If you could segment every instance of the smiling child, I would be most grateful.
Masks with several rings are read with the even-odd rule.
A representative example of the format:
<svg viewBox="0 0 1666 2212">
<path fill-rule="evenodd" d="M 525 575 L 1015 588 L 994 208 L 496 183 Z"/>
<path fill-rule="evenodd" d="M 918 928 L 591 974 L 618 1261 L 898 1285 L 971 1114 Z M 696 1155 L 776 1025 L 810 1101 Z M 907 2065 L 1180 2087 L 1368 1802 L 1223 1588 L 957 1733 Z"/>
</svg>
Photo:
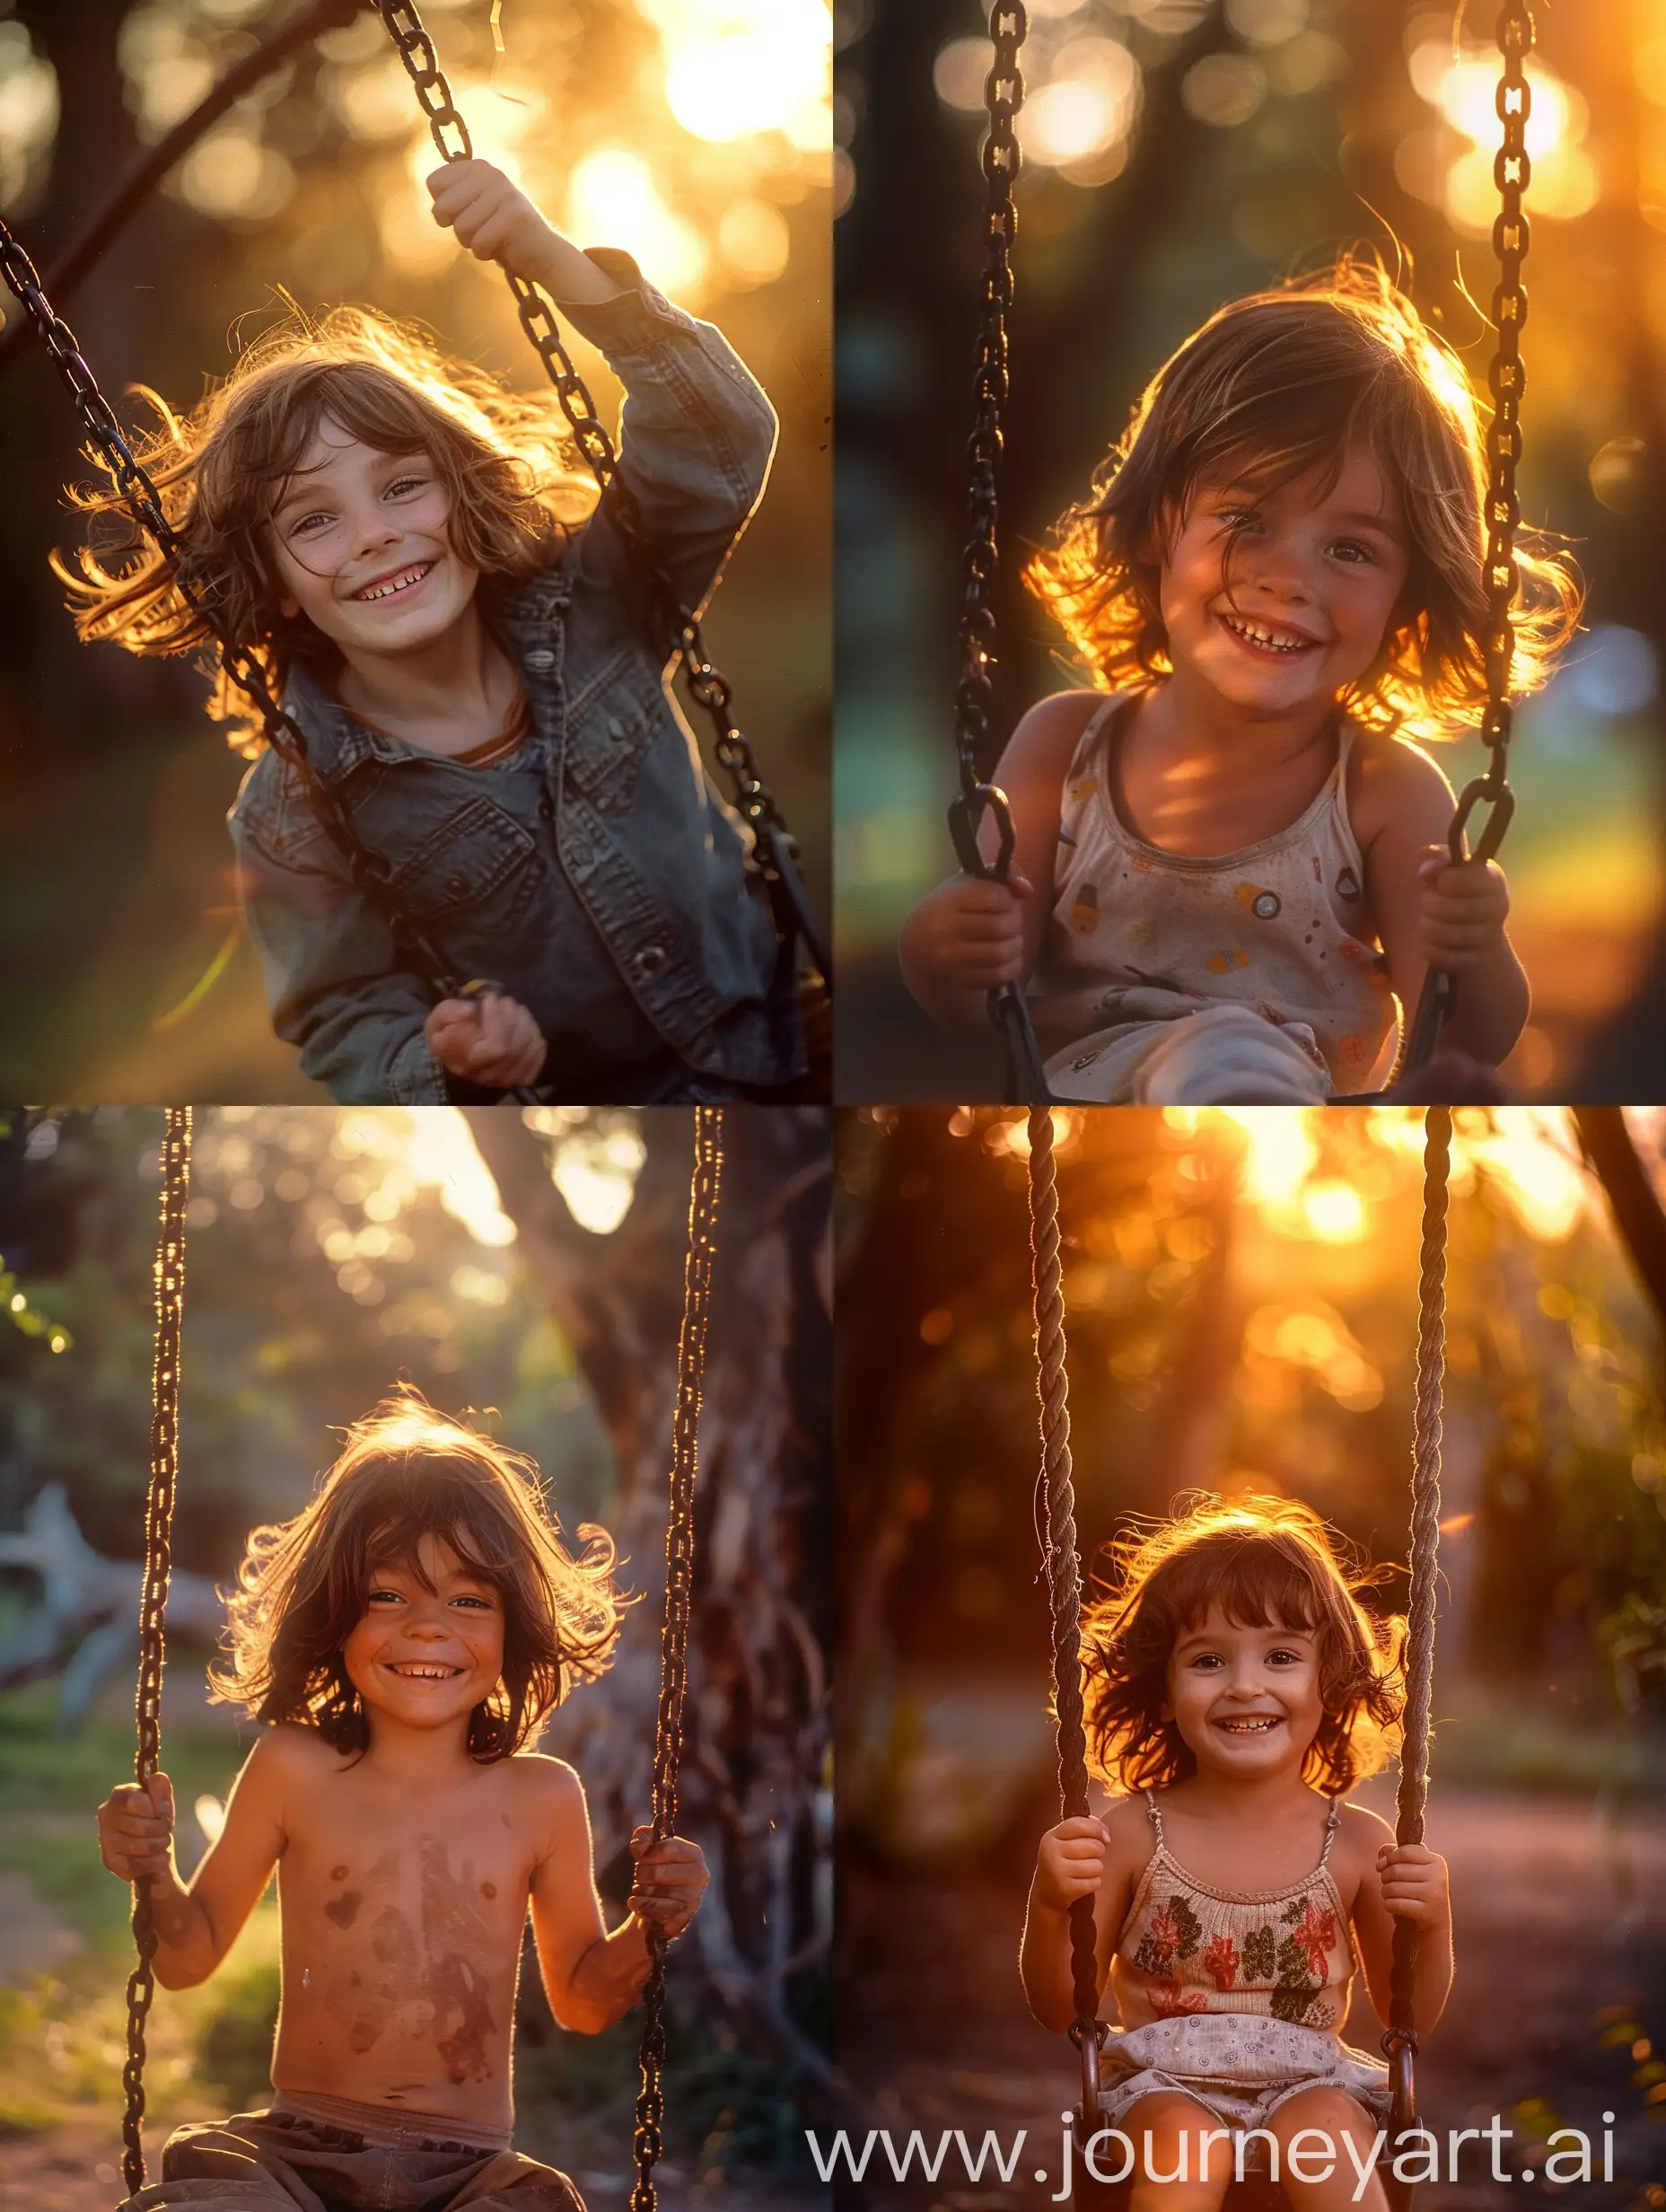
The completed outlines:
<svg viewBox="0 0 1666 2212">
<path fill-rule="evenodd" d="M 1089 667 L 1096 688 L 1055 694 L 1023 716 L 994 775 L 1010 799 L 1016 841 L 1010 885 L 957 875 L 921 900 L 903 928 L 901 964 L 915 997 L 940 1022 L 981 1024 L 988 989 L 1023 981 L 1057 1097 L 1103 1102 L 1311 1103 L 1381 1081 L 1393 1062 L 1399 1014 L 1414 1006 L 1431 963 L 1460 979 L 1449 1047 L 1494 1066 L 1511 1050 L 1528 1016 L 1528 984 L 1505 934 L 1508 892 L 1496 863 L 1451 864 L 1445 843 L 1453 798 L 1443 773 L 1415 740 L 1460 735 L 1486 699 L 1485 442 L 1461 365 L 1377 268 L 1346 262 L 1318 281 L 1244 299 L 1223 310 L 1160 371 L 1088 501 L 1070 512 L 1029 577 Z M 1572 575 L 1530 530 L 1521 533 L 1513 680 L 1523 689 L 1543 682 L 1578 616 Z"/>
<path fill-rule="evenodd" d="M 688 1925 L 708 1878 L 697 1846 L 635 1830 L 636 1875 L 627 1918 L 609 1932 L 597 1895 L 583 1786 L 569 1766 L 526 1748 L 569 1688 L 607 1666 L 620 1622 L 610 1542 L 597 1530 L 576 1557 L 562 1544 L 531 1463 L 408 1398 L 358 1422 L 311 1504 L 291 1523 L 254 1530 L 231 1606 L 230 1649 L 214 1688 L 264 1726 L 230 1796 L 224 1830 L 186 1883 L 173 1864 L 174 1804 L 168 1778 L 118 1787 L 98 1812 L 105 1866 L 125 1881 L 148 1877 L 157 1935 L 155 1977 L 167 1988 L 192 1987 L 212 1975 L 277 1870 L 283 1988 L 268 2111 L 178 2130 L 163 2152 L 161 2180 L 129 2201 L 140 2212 L 191 2205 L 211 2212 L 286 2212 L 320 2200 L 357 2212 L 439 2212 L 453 2203 L 523 2212 L 575 2212 L 580 2200 L 567 2178 L 512 2150 L 512 2023 L 528 1906 L 545 1993 L 562 2025 L 597 2033 L 627 2012 L 649 1975 L 649 1927 L 671 1939 Z"/>
<path fill-rule="evenodd" d="M 1403 1707 L 1398 1657 L 1404 1623 L 1372 1620 L 1324 1523 L 1299 1501 L 1250 1497 L 1208 1499 L 1118 1548 L 1116 1589 L 1083 1620 L 1085 1717 L 1094 1767 L 1111 1795 L 1094 1814 L 1064 1820 L 1041 1839 L 1022 1944 L 1022 1978 L 1036 2018 L 1061 2032 L 1074 2022 L 1068 1913 L 1076 1898 L 1094 1900 L 1099 1989 L 1113 1991 L 1122 2024 L 1100 2054 L 1101 2126 L 1119 2129 L 1136 2147 L 1131 2212 L 1214 2212 L 1235 2166 L 1232 2130 L 1266 2129 L 1283 2154 L 1302 2129 L 1324 2133 L 1336 2156 L 1327 2179 L 1308 2180 L 1284 2163 L 1284 2186 L 1300 2212 L 1386 2211 L 1376 2133 L 1390 2107 L 1385 2067 L 1339 2041 L 1356 1970 L 1386 2020 L 1394 1918 L 1416 1927 L 1416 2028 L 1425 2034 L 1442 2013 L 1452 1971 L 1446 1864 L 1424 1846 L 1401 1846 L 1377 1815 L 1345 1803 L 1348 1790 L 1387 1761 Z"/>
<path fill-rule="evenodd" d="M 303 1071 L 349 1102 L 441 1103 L 532 1086 L 558 1102 L 699 1102 L 791 1084 L 806 1065 L 795 998 L 746 830 L 707 788 L 697 750 L 662 680 L 672 640 L 613 499 L 576 480 L 556 393 L 516 394 L 371 310 L 346 308 L 269 333 L 195 411 L 174 417 L 140 450 L 183 547 L 176 560 L 137 539 L 115 491 L 77 495 L 78 504 L 128 534 L 114 549 L 58 568 L 83 635 L 145 654 L 206 653 L 223 718 L 248 714 L 204 624 L 175 585 L 176 569 L 215 599 L 231 641 L 259 663 L 386 891 L 376 897 L 330 836 L 302 772 L 270 750 L 256 760 L 231 815 L 243 908 L 261 953 L 276 1033 L 299 1047 Z M 763 491 L 776 428 L 767 398 L 718 332 L 669 303 L 619 251 L 580 252 L 488 162 L 452 162 L 428 179 L 435 218 L 474 253 L 544 287 L 574 327 L 601 347 L 626 388 L 618 470 L 683 607 L 700 608 Z M 436 1003 L 388 917 L 389 900 L 463 978 L 497 988 Z"/>
</svg>

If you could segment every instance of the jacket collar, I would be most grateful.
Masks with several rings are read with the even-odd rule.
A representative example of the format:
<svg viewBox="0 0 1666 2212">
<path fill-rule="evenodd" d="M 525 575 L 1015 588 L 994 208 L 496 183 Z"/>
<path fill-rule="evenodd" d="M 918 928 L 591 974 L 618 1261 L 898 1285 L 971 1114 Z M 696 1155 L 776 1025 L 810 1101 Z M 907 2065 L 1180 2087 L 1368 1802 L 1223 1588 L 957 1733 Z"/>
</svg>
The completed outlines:
<svg viewBox="0 0 1666 2212">
<path fill-rule="evenodd" d="M 521 675 L 538 727 L 547 732 L 561 672 L 561 655 L 554 647 L 564 611 L 571 599 L 571 581 L 564 565 L 556 565 L 508 590 L 494 592 L 482 600 L 482 613 Z M 312 672 L 297 661 L 286 672 L 283 706 L 302 732 L 312 771 L 325 783 L 341 783 L 369 760 L 395 761 L 410 759 L 413 750 L 400 741 L 360 724 Z"/>
</svg>

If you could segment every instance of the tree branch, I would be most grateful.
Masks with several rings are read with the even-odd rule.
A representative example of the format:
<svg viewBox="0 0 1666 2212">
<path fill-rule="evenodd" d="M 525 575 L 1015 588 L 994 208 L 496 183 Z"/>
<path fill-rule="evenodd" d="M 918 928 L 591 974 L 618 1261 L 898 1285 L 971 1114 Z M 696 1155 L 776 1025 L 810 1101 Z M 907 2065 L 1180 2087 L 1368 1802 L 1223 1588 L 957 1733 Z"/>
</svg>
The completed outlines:
<svg viewBox="0 0 1666 2212">
<path fill-rule="evenodd" d="M 1666 1322 L 1666 1215 L 1647 1168 L 1634 1144 L 1621 1108 L 1586 1106 L 1571 1109 L 1586 1158 L 1605 1189 L 1614 1222 L 1641 1283 L 1662 1322 Z"/>
</svg>

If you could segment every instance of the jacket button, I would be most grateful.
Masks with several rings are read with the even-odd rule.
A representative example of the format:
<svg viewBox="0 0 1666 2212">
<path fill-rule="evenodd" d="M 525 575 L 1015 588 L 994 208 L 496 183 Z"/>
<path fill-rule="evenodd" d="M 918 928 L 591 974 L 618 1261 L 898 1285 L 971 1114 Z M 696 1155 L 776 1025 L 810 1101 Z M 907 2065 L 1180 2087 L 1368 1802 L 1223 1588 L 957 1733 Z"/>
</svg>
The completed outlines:
<svg viewBox="0 0 1666 2212">
<path fill-rule="evenodd" d="M 609 717 L 606 725 L 608 733 L 615 741 L 622 740 L 625 734 L 624 726 L 618 717 Z"/>
<path fill-rule="evenodd" d="M 463 874 L 452 874 L 445 880 L 443 889 L 449 896 L 460 896 L 469 889 L 468 879 Z"/>
<path fill-rule="evenodd" d="M 652 944 L 642 948 L 635 956 L 634 966 L 638 974 L 645 977 L 653 975 L 662 966 L 666 956 L 663 947 L 656 944 Z"/>
<path fill-rule="evenodd" d="M 546 647 L 534 647 L 527 652 L 524 657 L 524 666 L 534 672 L 544 673 L 552 670 L 555 665 L 556 656 L 554 651 Z"/>
<path fill-rule="evenodd" d="M 539 798 L 538 810 L 540 820 L 547 821 L 553 820 L 556 810 L 554 802 L 549 794 L 546 793 Z"/>
</svg>

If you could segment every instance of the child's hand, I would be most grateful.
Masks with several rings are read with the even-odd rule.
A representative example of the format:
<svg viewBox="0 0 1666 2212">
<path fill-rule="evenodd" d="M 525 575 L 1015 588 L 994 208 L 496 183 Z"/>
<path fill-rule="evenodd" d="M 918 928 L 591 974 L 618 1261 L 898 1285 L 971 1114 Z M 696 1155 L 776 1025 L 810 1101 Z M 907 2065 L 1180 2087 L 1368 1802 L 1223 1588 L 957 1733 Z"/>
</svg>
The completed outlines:
<svg viewBox="0 0 1666 2212">
<path fill-rule="evenodd" d="M 1442 1926 L 1451 1918 L 1447 1864 L 1441 1856 L 1420 1845 L 1382 1845 L 1376 1854 L 1383 1900 L 1390 1912 L 1420 1927 Z"/>
<path fill-rule="evenodd" d="M 1015 872 L 1006 882 L 960 875 L 942 885 L 921 901 L 909 920 L 910 955 L 946 981 L 970 990 L 989 989 L 1021 979 L 1023 964 L 1024 907 L 1034 892 L 1028 880 Z"/>
<path fill-rule="evenodd" d="M 174 1828 L 174 1801 L 171 1783 L 166 1774 L 157 1773 L 145 1786 L 129 1783 L 117 1786 L 97 1810 L 101 1850 L 105 1867 L 120 1879 L 133 1882 L 145 1876 L 166 1875 L 171 1869 L 171 1848 Z"/>
<path fill-rule="evenodd" d="M 533 203 L 500 170 L 483 159 L 450 161 L 426 178 L 436 224 L 452 228 L 460 242 L 482 261 L 496 261 L 522 277 L 535 278 L 548 259 L 552 240 L 557 235 Z"/>
<path fill-rule="evenodd" d="M 1068 1818 L 1045 1834 L 1039 1845 L 1034 1894 L 1039 1903 L 1057 1912 L 1065 1912 L 1077 1899 L 1096 1894 L 1101 1883 L 1109 1841 L 1108 1832 L 1100 1820 L 1088 1816 Z"/>
<path fill-rule="evenodd" d="M 681 1934 L 690 1922 L 709 1881 L 709 1874 L 698 1846 L 674 1835 L 655 1847 L 650 1828 L 639 1827 L 633 1831 L 628 1848 L 637 1862 L 629 1903 L 638 1918 L 653 1924 L 668 1943 Z"/>
<path fill-rule="evenodd" d="M 1422 948 L 1431 966 L 1456 974 L 1476 967 L 1502 952 L 1510 902 L 1504 875 L 1494 861 L 1453 864 L 1445 847 L 1431 847 L 1418 868 L 1424 889 L 1419 928 Z"/>
<path fill-rule="evenodd" d="M 482 1085 L 511 1090 L 535 1083 L 542 1069 L 548 1048 L 532 1015 L 514 999 L 502 993 L 489 993 L 469 999 L 444 999 L 430 1012 L 424 1029 L 432 1053 L 450 1073 Z"/>
</svg>

